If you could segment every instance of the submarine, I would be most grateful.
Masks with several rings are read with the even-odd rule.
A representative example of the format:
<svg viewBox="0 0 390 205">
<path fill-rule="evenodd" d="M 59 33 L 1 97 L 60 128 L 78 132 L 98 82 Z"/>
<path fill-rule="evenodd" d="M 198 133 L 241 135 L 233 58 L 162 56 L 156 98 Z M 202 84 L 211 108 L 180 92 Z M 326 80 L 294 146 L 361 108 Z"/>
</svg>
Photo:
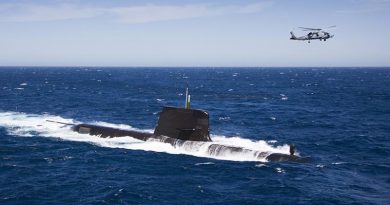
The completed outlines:
<svg viewBox="0 0 390 205">
<path fill-rule="evenodd" d="M 304 162 L 308 162 L 308 158 L 295 155 L 295 146 L 290 144 L 290 154 L 272 153 L 252 150 L 243 147 L 218 144 L 219 143 L 214 143 L 210 137 L 209 122 L 209 113 L 203 110 L 190 108 L 190 96 L 186 88 L 186 100 L 184 108 L 178 107 L 162 107 L 157 124 L 153 133 L 149 133 L 103 126 L 88 124 L 72 124 L 53 121 L 49 121 L 52 122 L 59 123 L 72 126 L 72 130 L 81 134 L 88 134 L 104 138 L 125 137 L 132 137 L 139 140 L 146 141 L 156 141 L 170 144 L 174 147 L 180 146 L 186 143 L 196 144 L 200 145 L 203 143 L 210 143 L 207 149 L 208 154 L 212 156 L 222 156 L 226 153 L 234 154 L 247 153 L 253 154 L 255 158 L 261 159 L 265 159 L 268 161 L 281 161 Z"/>
</svg>

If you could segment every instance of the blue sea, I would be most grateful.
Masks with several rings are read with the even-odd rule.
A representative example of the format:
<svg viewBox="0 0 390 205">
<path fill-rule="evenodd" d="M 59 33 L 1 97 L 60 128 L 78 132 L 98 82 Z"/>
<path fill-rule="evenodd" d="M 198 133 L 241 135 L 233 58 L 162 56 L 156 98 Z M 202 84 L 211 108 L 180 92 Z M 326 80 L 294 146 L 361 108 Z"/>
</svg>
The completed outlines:
<svg viewBox="0 0 390 205">
<path fill-rule="evenodd" d="M 217 204 L 390 204 L 390 68 L 126 68 L 82 67 L 0 67 L 0 204 Z M 162 106 L 173 106 L 184 107 L 185 87 L 190 89 L 192 108 L 206 110 L 210 115 L 210 137 L 216 142 L 272 153 L 288 153 L 288 144 L 295 144 L 299 156 L 312 158 L 310 163 L 272 162 L 237 153 L 215 156 L 208 154 L 203 147 L 175 147 L 159 142 L 143 142 L 130 137 L 116 138 L 103 138 L 71 132 L 71 127 L 45 121 L 52 120 L 69 123 L 89 123 L 153 133 Z"/>
</svg>

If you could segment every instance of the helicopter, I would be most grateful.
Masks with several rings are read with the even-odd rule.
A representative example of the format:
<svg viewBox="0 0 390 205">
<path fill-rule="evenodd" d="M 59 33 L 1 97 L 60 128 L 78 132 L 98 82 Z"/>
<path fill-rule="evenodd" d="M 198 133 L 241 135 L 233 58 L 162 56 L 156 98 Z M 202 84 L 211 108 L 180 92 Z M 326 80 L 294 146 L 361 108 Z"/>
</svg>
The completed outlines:
<svg viewBox="0 0 390 205">
<path fill-rule="evenodd" d="M 334 37 L 334 35 L 332 35 L 328 32 L 324 31 L 324 29 L 318 28 L 314 28 L 298 27 L 304 31 L 308 31 L 310 32 L 306 35 L 298 37 L 296 37 L 292 31 L 290 32 L 291 36 L 290 40 L 300 40 L 304 41 L 307 40 L 309 44 L 310 42 L 310 40 L 318 40 L 322 41 L 323 40 L 325 41 L 330 38 Z M 331 26 L 326 28 L 327 29 L 337 27 L 335 26 Z"/>
</svg>

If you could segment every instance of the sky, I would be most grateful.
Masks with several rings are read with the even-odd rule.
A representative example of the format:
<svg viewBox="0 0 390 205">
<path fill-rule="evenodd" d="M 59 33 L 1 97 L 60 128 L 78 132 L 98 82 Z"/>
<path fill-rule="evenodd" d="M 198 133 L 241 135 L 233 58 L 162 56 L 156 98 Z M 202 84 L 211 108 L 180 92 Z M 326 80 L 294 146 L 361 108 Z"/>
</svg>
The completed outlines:
<svg viewBox="0 0 390 205">
<path fill-rule="evenodd" d="M 229 0 L 110 0 L 0 0 L 0 66 L 130 66 L 221 67 L 337 67 L 390 66 L 390 0 Z M 337 27 L 328 31 L 335 37 L 326 41 L 311 41 L 311 43 L 290 40 L 290 30 L 298 36 L 306 34 L 297 27 L 325 28 L 333 25 Z"/>
</svg>

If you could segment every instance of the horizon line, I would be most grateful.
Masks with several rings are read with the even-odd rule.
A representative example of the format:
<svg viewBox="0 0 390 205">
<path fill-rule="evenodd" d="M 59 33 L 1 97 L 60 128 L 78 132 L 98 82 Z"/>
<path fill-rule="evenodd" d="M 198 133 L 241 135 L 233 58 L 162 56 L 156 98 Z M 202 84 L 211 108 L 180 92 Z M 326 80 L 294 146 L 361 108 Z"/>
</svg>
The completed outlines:
<svg viewBox="0 0 390 205">
<path fill-rule="evenodd" d="M 99 66 L 95 65 L 87 66 L 77 66 L 79 65 L 72 66 L 48 65 L 50 66 L 28 65 L 17 65 L 7 66 L 0 65 L 0 68 L 390 68 L 390 66 Z"/>
</svg>

